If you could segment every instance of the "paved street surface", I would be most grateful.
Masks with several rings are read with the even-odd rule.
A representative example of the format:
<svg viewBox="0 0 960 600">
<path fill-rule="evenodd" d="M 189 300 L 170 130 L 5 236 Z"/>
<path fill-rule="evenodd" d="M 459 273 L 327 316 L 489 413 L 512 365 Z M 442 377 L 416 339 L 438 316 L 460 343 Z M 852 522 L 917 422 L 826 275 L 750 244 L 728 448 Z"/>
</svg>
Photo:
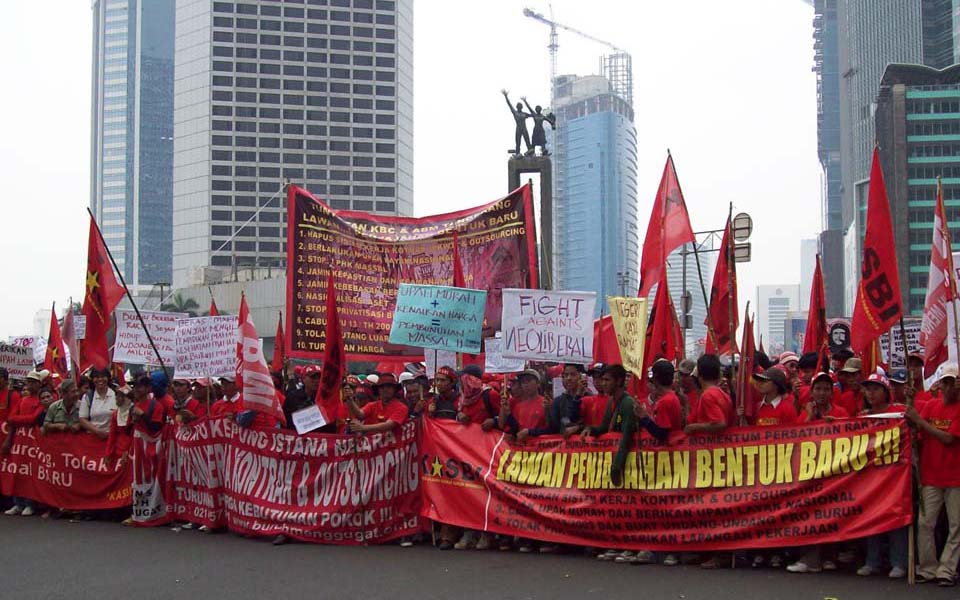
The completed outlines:
<svg viewBox="0 0 960 600">
<path fill-rule="evenodd" d="M 428 547 L 401 548 L 393 546 L 359 548 L 293 544 L 274 548 L 268 541 L 246 539 L 230 534 L 205 535 L 194 531 L 173 532 L 168 529 L 129 529 L 113 523 L 80 523 L 0 516 L 0 598 L 26 600 L 38 598 L 80 600 L 199 598 L 255 599 L 316 598 L 357 599 L 566 599 L 727 600 L 764 599 L 840 600 L 959 599 L 960 588 L 945 589 L 924 585 L 909 589 L 905 583 L 845 574 L 795 575 L 784 572 L 741 570 L 704 571 L 699 568 L 615 565 L 573 555 L 522 555 L 515 553 L 438 551 Z"/>
</svg>

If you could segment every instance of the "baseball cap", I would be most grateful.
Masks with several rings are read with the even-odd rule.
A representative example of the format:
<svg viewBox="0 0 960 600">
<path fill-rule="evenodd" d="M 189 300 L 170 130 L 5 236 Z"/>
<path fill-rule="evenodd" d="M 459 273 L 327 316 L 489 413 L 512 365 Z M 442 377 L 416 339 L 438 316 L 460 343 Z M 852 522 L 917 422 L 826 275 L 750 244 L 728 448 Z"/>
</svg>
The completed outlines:
<svg viewBox="0 0 960 600">
<path fill-rule="evenodd" d="M 754 375 L 755 379 L 771 381 L 775 384 L 780 392 L 782 392 L 786 390 L 788 386 L 786 374 L 784 372 L 781 368 L 775 366 L 767 369 L 764 372 Z"/>
<path fill-rule="evenodd" d="M 818 381 L 826 381 L 833 385 L 833 378 L 829 373 L 825 372 L 819 372 L 812 378 L 811 382 L 811 386 Z"/>
<path fill-rule="evenodd" d="M 781 354 L 779 358 L 779 364 L 785 365 L 789 362 L 799 362 L 799 357 L 793 352 L 789 351 Z"/>
<path fill-rule="evenodd" d="M 938 382 L 948 377 L 956 379 L 958 378 L 958 367 L 956 363 L 945 364 L 941 369 L 941 372 L 938 379 Z"/>
<path fill-rule="evenodd" d="M 879 385 L 883 387 L 888 391 L 890 390 L 890 386 L 889 381 L 886 376 L 878 373 L 872 373 L 862 385 Z"/>
<path fill-rule="evenodd" d="M 847 360 L 841 370 L 842 372 L 853 373 L 857 373 L 861 372 L 862 368 L 862 361 L 858 358 L 854 357 Z"/>
<path fill-rule="evenodd" d="M 688 358 L 681 361 L 679 365 L 678 370 L 681 374 L 686 375 L 692 375 L 696 367 L 696 362 L 693 360 Z"/>
<path fill-rule="evenodd" d="M 902 384 L 906 383 L 908 375 L 906 369 L 897 369 L 892 372 L 888 378 L 890 382 Z"/>
</svg>

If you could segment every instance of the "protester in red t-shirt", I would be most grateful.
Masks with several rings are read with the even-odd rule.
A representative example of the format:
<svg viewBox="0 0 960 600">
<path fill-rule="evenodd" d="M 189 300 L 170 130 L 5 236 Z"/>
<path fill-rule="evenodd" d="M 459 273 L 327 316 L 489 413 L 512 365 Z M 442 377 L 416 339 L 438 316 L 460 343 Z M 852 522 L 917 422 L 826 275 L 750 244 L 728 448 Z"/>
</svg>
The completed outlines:
<svg viewBox="0 0 960 600">
<path fill-rule="evenodd" d="M 393 373 L 384 373 L 379 375 L 377 384 L 373 386 L 373 391 L 376 395 L 377 401 L 366 404 L 361 410 L 352 399 L 348 404 L 352 417 L 359 421 L 350 421 L 347 425 L 348 432 L 357 433 L 390 431 L 405 423 L 408 417 L 408 408 L 398 397 L 401 387 Z"/>
<path fill-rule="evenodd" d="M 857 415 L 865 406 L 861 384 L 862 374 L 862 361 L 858 358 L 850 358 L 846 362 L 838 374 L 838 382 L 840 390 L 840 398 L 834 402 L 845 410 L 848 416 Z"/>
<path fill-rule="evenodd" d="M 951 587 L 955 584 L 957 563 L 960 558 L 960 523 L 957 518 L 960 513 L 960 433 L 960 390 L 957 386 L 958 369 L 956 364 L 949 364 L 942 367 L 939 380 L 940 396 L 927 403 L 919 412 L 913 407 L 907 408 L 906 417 L 916 424 L 920 435 L 920 471 L 922 507 L 918 519 L 918 546 L 919 569 L 917 573 L 918 581 L 936 581 L 940 586 Z M 942 553 L 937 560 L 934 532 L 941 511 L 945 506 L 948 519 L 949 533 Z"/>
<path fill-rule="evenodd" d="M 19 393 L 10 387 L 8 369 L 0 367 L 0 424 L 6 421 L 9 414 L 19 404 L 20 398 Z M 4 440 L 0 440 L 0 444 L 4 444 Z"/>
<path fill-rule="evenodd" d="M 690 417 L 696 414 L 699 406 L 699 396 L 700 392 L 697 381 L 693 374 L 696 367 L 696 362 L 691 359 L 685 359 L 680 362 L 678 369 L 679 374 L 678 381 L 678 396 L 681 401 L 681 405 L 685 408 L 686 422 L 689 422 Z"/>
<path fill-rule="evenodd" d="M 925 380 L 924 373 L 924 358 L 922 353 L 917 352 L 913 352 L 908 355 L 907 366 L 913 381 L 914 397 L 914 404 L 918 411 L 925 405 L 933 399 L 935 395 L 931 390 L 925 390 L 924 385 Z"/>
<path fill-rule="evenodd" d="M 810 401 L 806 404 L 803 420 L 809 423 L 825 421 L 832 421 L 839 418 L 846 418 L 850 415 L 842 408 L 832 403 L 835 398 L 833 377 L 828 373 L 822 371 L 813 377 L 811 384 Z M 817 573 L 825 568 L 836 568 L 832 559 L 829 566 L 826 561 L 821 562 L 822 546 L 818 544 L 809 546 L 799 560 L 789 565 L 787 571 L 795 573 Z"/>
<path fill-rule="evenodd" d="M 849 413 L 842 407 L 834 403 L 835 397 L 832 378 L 828 373 L 820 372 L 813 378 L 811 388 L 811 399 L 805 408 L 805 416 L 803 420 L 807 422 L 830 421 L 850 417 Z M 829 387 L 825 384 L 830 383 Z"/>
<path fill-rule="evenodd" d="M 797 415 L 793 399 L 787 396 L 791 391 L 786 373 L 778 366 L 774 366 L 753 377 L 759 382 L 759 390 L 762 395 L 762 399 L 753 418 L 753 425 L 765 427 L 791 425 L 797 421 Z"/>
<path fill-rule="evenodd" d="M 133 386 L 133 399 L 134 405 L 132 411 L 135 429 L 152 436 L 159 433 L 166 421 L 166 414 L 167 410 L 162 400 L 150 393 L 151 387 L 151 379 L 144 374 L 135 379 Z"/>
<path fill-rule="evenodd" d="M 696 411 L 690 415 L 689 421 L 683 431 L 689 435 L 701 433 L 716 433 L 721 432 L 732 426 L 734 421 L 734 408 L 730 396 L 720 388 L 722 369 L 718 355 L 704 353 L 697 361 L 697 373 L 701 391 Z M 719 567 L 717 555 L 710 554 L 701 564 L 701 568 L 712 569 Z"/>
<path fill-rule="evenodd" d="M 540 393 L 540 374 L 536 370 L 528 369 L 519 374 L 520 393 L 510 398 L 508 410 L 501 409 L 499 421 L 506 432 L 515 434 L 519 443 L 527 438 L 530 429 L 546 427 L 547 423 L 544 397 Z"/>
<path fill-rule="evenodd" d="M 734 411 L 731 397 L 719 387 L 721 376 L 721 366 L 719 358 L 712 354 L 704 354 L 697 361 L 698 378 L 702 392 L 700 396 L 696 412 L 692 414 L 684 431 L 688 434 L 720 432 L 732 426 L 734 421 Z"/>
<path fill-rule="evenodd" d="M 908 527 L 903 527 L 888 532 L 868 537 L 867 542 L 867 555 L 865 564 L 858 569 L 857 574 L 863 576 L 868 576 L 880 573 L 883 566 L 882 549 L 884 541 L 889 540 L 889 561 L 892 567 L 888 576 L 895 579 L 906 577 L 908 538 Z M 865 416 L 902 412 L 907 408 L 902 405 L 893 404 L 889 380 L 883 374 L 873 373 L 862 385 L 868 408 L 860 412 L 860 416 Z"/>
<path fill-rule="evenodd" d="M 470 365 L 464 368 L 460 376 L 461 393 L 458 402 L 458 407 L 457 421 L 466 424 L 480 424 L 483 431 L 489 431 L 494 427 L 499 413 L 500 398 L 496 390 L 489 386 L 484 384 L 482 369 L 477 365 Z"/>
<path fill-rule="evenodd" d="M 637 426 L 643 429 L 651 436 L 662 442 L 666 441 L 670 433 L 683 431 L 682 411 L 680 401 L 678 397 L 672 388 L 675 372 L 673 364 L 664 359 L 659 359 L 650 367 L 648 380 L 650 387 L 650 395 L 644 399 L 638 399 L 635 408 L 635 415 L 638 420 Z"/>
<path fill-rule="evenodd" d="M 233 385 L 229 390 L 233 392 L 230 396 L 225 395 L 221 398 L 216 400 L 210 408 L 209 415 L 215 417 L 226 415 L 236 416 L 242 409 L 242 405 L 240 401 L 240 394 Z M 211 382 L 206 378 L 200 378 L 193 381 L 192 388 L 194 397 L 205 397 L 209 395 L 215 398 L 214 388 Z"/>
<path fill-rule="evenodd" d="M 212 400 L 212 389 L 208 386 L 195 385 L 191 391 L 189 380 L 180 378 L 174 380 L 172 385 L 174 402 L 172 408 L 177 423 L 188 424 L 197 419 L 207 415 L 207 408 Z"/>
<path fill-rule="evenodd" d="M 669 434 L 683 431 L 683 418 L 680 400 L 672 388 L 674 383 L 675 371 L 673 364 L 665 359 L 658 359 L 649 369 L 648 379 L 650 388 L 649 396 L 645 399 L 637 399 L 634 404 L 634 413 L 637 419 L 638 430 L 643 437 L 642 429 L 662 443 L 667 441 Z M 626 551 L 614 558 L 616 563 L 648 564 L 655 561 L 654 553 L 646 549 L 635 552 Z M 663 563 L 668 566 L 676 566 L 679 562 L 677 554 L 665 554 Z"/>
</svg>

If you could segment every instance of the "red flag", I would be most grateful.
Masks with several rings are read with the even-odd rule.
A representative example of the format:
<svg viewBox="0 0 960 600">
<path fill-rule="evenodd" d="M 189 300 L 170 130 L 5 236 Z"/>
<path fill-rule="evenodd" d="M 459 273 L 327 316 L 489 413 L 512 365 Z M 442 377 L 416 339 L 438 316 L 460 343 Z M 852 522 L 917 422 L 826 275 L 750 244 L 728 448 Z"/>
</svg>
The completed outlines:
<svg viewBox="0 0 960 600">
<path fill-rule="evenodd" d="M 209 310 L 209 315 L 207 316 L 219 316 L 219 311 L 214 298 L 211 298 L 211 302 Z"/>
<path fill-rule="evenodd" d="M 622 358 L 616 336 L 611 315 L 604 315 L 594 321 L 593 361 L 611 364 L 618 364 L 622 363 Z"/>
<path fill-rule="evenodd" d="M 868 194 L 866 229 L 863 245 L 863 254 L 860 278 L 851 326 L 851 349 L 856 353 L 864 353 L 871 342 L 890 329 L 902 316 L 899 276 L 890 211 L 878 151 L 875 147 Z"/>
<path fill-rule="evenodd" d="M 79 372 L 79 362 L 80 358 L 79 353 L 76 328 L 74 320 L 72 301 L 70 307 L 67 312 L 61 330 L 61 336 L 65 349 L 68 351 L 74 372 Z"/>
<path fill-rule="evenodd" d="M 341 383 L 346 371 L 346 357 L 342 333 L 339 322 L 333 272 L 331 271 L 328 278 L 326 316 L 325 344 L 320 381 L 316 396 L 316 402 L 320 409 L 326 422 L 331 423 L 335 421 L 342 405 L 341 390 Z"/>
<path fill-rule="evenodd" d="M 728 217 L 712 284 L 710 305 L 705 323 L 714 333 L 716 340 L 715 345 L 708 331 L 707 348 L 719 354 L 736 351 L 734 338 L 739 322 L 737 303 L 737 286 L 731 221 Z"/>
<path fill-rule="evenodd" d="M 239 390 L 242 391 L 243 387 L 243 344 L 241 330 L 244 324 L 249 318 L 249 309 L 245 299 L 245 294 L 241 291 L 241 300 L 238 313 L 238 335 L 236 349 L 235 381 Z"/>
<path fill-rule="evenodd" d="M 644 243 L 639 273 L 640 281 L 638 296 L 646 297 L 655 283 L 659 281 L 668 255 L 683 243 L 695 243 L 695 238 L 671 157 L 669 153 L 653 207 Z"/>
<path fill-rule="evenodd" d="M 61 378 L 65 379 L 69 376 L 69 371 L 66 359 L 61 332 L 54 308 L 52 306 L 51 311 L 51 321 L 49 329 L 48 342 L 43 367 L 52 374 L 59 374 Z"/>
<path fill-rule="evenodd" d="M 950 303 L 957 297 L 954 278 L 950 276 L 952 269 L 952 251 L 949 231 L 945 214 L 942 190 L 942 185 L 938 182 L 931 251 L 931 259 L 928 280 L 928 284 L 920 335 L 920 344 L 923 348 L 925 357 L 924 374 L 928 377 L 933 375 L 939 365 L 948 360 L 948 321 L 947 311 L 953 309 Z"/>
<path fill-rule="evenodd" d="M 802 353 L 821 352 L 827 343 L 828 335 L 828 326 L 826 317 L 825 296 L 820 257 L 818 253 L 816 257 L 816 265 L 812 280 L 807 322 Z"/>
<path fill-rule="evenodd" d="M 88 367 L 105 368 L 111 363 L 107 338 L 107 333 L 111 325 L 111 314 L 126 292 L 118 283 L 111 265 L 106 248 L 94 219 L 91 214 L 88 241 L 88 262 L 86 272 L 86 291 L 81 313 L 86 317 L 86 325 L 81 366 L 81 371 Z"/>
<path fill-rule="evenodd" d="M 737 373 L 737 381 L 736 385 L 738 409 L 742 409 L 742 414 L 751 420 L 755 416 L 758 403 L 758 398 L 752 383 L 752 377 L 755 372 L 756 365 L 755 358 L 756 352 L 753 323 L 749 316 L 749 301 L 744 311 L 744 324 L 740 347 L 740 361 Z"/>
<path fill-rule="evenodd" d="M 244 296 L 242 294 L 238 330 L 238 369 L 237 384 L 242 388 L 243 409 L 254 410 L 272 416 L 282 423 L 286 423 L 281 404 L 270 373 L 267 367 L 256 328 L 250 315 Z"/>
<path fill-rule="evenodd" d="M 682 357 L 682 335 L 679 323 L 668 287 L 665 271 L 662 271 L 660 280 L 650 314 L 647 327 L 647 336 L 644 354 L 644 373 L 658 359 L 663 358 L 676 364 L 677 359 Z"/>
<path fill-rule="evenodd" d="M 283 371 L 284 355 L 285 346 L 283 326 L 282 312 L 279 312 L 278 317 L 278 324 L 274 344 L 274 349 L 271 364 L 271 371 L 275 373 Z"/>
<path fill-rule="evenodd" d="M 459 246 L 458 235 L 455 230 L 453 233 L 453 250 L 452 254 L 453 258 L 453 287 L 466 288 L 465 279 L 459 253 Z"/>
</svg>

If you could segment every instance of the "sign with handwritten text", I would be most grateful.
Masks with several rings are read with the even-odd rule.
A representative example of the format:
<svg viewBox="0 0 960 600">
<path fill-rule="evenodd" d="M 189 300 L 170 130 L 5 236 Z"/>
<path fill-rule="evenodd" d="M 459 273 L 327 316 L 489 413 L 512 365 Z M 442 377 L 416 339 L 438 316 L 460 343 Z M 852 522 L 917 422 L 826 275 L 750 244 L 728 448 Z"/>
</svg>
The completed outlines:
<svg viewBox="0 0 960 600">
<path fill-rule="evenodd" d="M 504 289 L 502 322 L 504 346 L 503 357 L 521 359 L 588 364 L 593 361 L 593 327 L 596 292 L 531 290 L 523 289 Z"/>
</svg>

